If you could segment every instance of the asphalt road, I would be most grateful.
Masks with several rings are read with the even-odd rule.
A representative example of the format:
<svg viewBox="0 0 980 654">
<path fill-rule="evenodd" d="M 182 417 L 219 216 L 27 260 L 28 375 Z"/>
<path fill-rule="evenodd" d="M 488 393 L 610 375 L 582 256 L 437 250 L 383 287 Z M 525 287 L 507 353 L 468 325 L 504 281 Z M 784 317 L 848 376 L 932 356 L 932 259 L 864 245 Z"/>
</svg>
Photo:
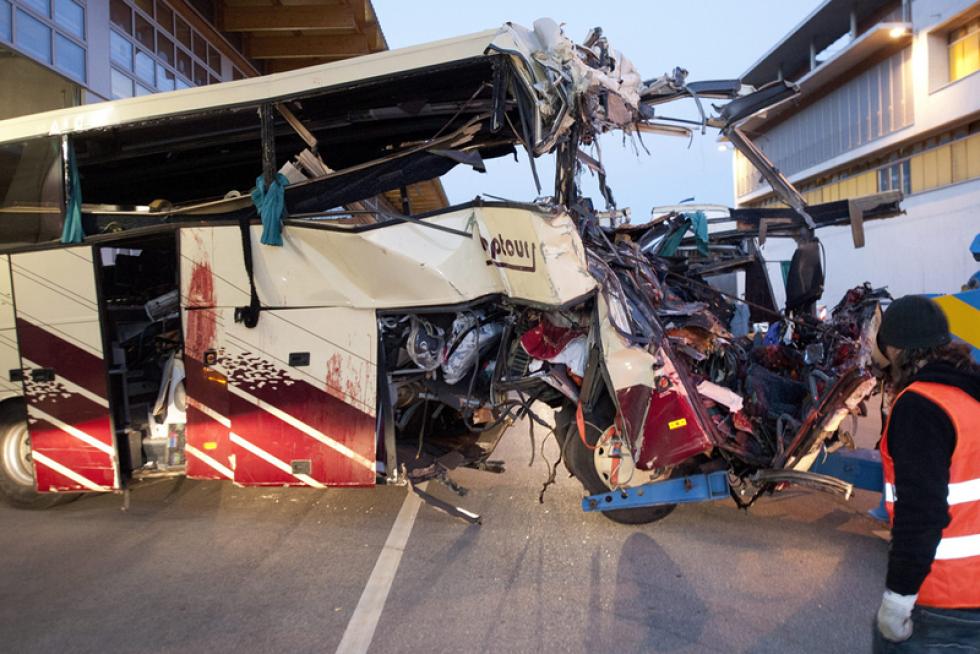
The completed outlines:
<svg viewBox="0 0 980 654">
<path fill-rule="evenodd" d="M 862 514 L 877 498 L 863 492 L 849 502 L 825 495 L 793 491 L 760 501 L 746 514 L 729 501 L 681 507 L 659 524 L 624 527 L 579 509 L 580 486 L 562 474 L 539 505 L 538 492 L 547 472 L 540 457 L 530 469 L 526 430 L 517 427 L 505 439 L 497 453 L 509 463 L 505 475 L 463 470 L 453 477 L 471 491 L 458 503 L 483 515 L 483 526 L 468 526 L 424 505 L 418 512 L 371 643 L 371 652 L 869 652 L 871 621 L 883 587 L 887 544 L 872 532 L 880 527 Z M 224 483 L 167 480 L 146 485 L 133 491 L 130 511 L 122 512 L 119 496 L 90 496 L 42 513 L 0 508 L 0 652 L 335 652 L 407 495 L 404 488 L 388 487 L 366 490 L 240 489 Z M 443 498 L 453 497 L 445 488 L 429 487 Z"/>
</svg>

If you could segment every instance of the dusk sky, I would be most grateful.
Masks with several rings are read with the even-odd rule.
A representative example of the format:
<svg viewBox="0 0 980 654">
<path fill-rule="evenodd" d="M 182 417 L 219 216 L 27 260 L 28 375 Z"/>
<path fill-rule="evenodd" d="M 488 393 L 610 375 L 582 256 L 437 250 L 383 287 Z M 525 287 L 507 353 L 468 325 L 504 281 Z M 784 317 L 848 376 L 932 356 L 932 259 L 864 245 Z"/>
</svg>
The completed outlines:
<svg viewBox="0 0 980 654">
<path fill-rule="evenodd" d="M 591 27 L 601 26 L 612 45 L 631 59 L 645 80 L 681 66 L 690 72 L 689 80 L 738 77 L 818 5 L 818 0 L 741 0 L 737 1 L 707 0 L 629 2 L 616 0 L 586 2 L 578 0 L 494 0 L 481 2 L 450 0 L 373 0 L 381 26 L 392 49 L 488 29 L 513 21 L 529 27 L 538 17 L 550 17 L 565 25 L 566 35 L 580 42 Z M 731 152 L 718 150 L 717 132 L 709 129 L 705 135 L 696 134 L 689 148 L 688 139 L 653 135 L 643 136 L 649 155 L 641 151 L 638 157 L 618 132 L 604 137 L 601 142 L 603 159 L 618 206 L 631 208 L 634 222 L 644 221 L 652 205 L 675 203 L 693 196 L 699 202 L 732 204 Z M 511 157 L 489 161 L 486 176 L 461 167 L 442 178 L 451 202 L 463 202 L 482 192 L 516 200 L 531 200 L 537 195 L 523 150 L 516 164 Z M 537 161 L 544 195 L 552 193 L 553 167 L 549 157 Z M 583 188 L 601 205 L 601 199 L 590 173 L 583 173 Z M 689 102 L 669 109 L 671 115 L 690 116 L 694 106 Z"/>
</svg>

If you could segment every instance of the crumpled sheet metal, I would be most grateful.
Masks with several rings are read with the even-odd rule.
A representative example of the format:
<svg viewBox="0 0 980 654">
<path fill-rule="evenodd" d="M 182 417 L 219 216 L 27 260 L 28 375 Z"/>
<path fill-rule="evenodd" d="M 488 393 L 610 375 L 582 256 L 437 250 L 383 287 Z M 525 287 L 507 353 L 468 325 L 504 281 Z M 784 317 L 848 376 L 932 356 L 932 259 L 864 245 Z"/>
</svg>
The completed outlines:
<svg viewBox="0 0 980 654">
<path fill-rule="evenodd" d="M 635 386 L 655 387 L 655 366 L 658 362 L 655 356 L 643 348 L 634 346 L 617 330 L 612 321 L 609 305 L 603 293 L 597 295 L 600 338 L 605 361 L 605 366 L 615 390 L 619 391 Z"/>
<path fill-rule="evenodd" d="M 506 24 L 490 49 L 514 55 L 518 72 L 536 96 L 537 127 L 532 148 L 535 155 L 550 152 L 563 135 L 571 129 L 577 118 L 570 113 L 580 106 L 586 107 L 589 114 L 586 118 L 593 132 L 600 133 L 614 129 L 631 130 L 638 117 L 643 84 L 641 76 L 630 60 L 611 46 L 606 49 L 606 64 L 600 64 L 601 55 L 599 43 L 590 48 L 576 44 L 564 34 L 560 25 L 550 18 L 542 18 L 535 21 L 531 30 L 511 22 Z M 597 99 L 600 92 L 609 93 L 605 108 Z"/>
</svg>

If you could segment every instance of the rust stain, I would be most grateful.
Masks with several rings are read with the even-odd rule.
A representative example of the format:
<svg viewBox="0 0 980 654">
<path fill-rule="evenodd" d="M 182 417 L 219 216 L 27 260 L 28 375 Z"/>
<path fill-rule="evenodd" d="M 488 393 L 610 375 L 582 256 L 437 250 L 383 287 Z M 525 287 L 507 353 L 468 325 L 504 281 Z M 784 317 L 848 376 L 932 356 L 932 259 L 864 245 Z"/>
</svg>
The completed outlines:
<svg viewBox="0 0 980 654">
<path fill-rule="evenodd" d="M 199 360 L 203 358 L 204 351 L 213 347 L 217 331 L 217 316 L 215 310 L 210 308 L 191 308 L 195 307 L 211 307 L 215 304 L 213 276 L 208 262 L 196 262 L 194 266 L 191 276 L 188 300 L 187 325 L 185 344 L 185 351 L 187 355 Z"/>
</svg>

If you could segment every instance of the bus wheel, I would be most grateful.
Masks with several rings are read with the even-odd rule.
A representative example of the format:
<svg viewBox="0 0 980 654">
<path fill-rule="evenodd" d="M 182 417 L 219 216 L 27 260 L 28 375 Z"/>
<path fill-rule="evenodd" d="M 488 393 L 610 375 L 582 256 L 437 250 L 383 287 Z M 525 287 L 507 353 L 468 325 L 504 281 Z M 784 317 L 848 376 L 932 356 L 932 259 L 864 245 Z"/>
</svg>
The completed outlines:
<svg viewBox="0 0 980 654">
<path fill-rule="evenodd" d="M 28 427 L 23 404 L 16 402 L 7 402 L 0 406 L 0 494 L 11 504 L 21 508 L 44 509 L 66 501 L 70 497 L 62 494 L 50 494 L 38 493 L 35 489 L 33 465 Z"/>
<path fill-rule="evenodd" d="M 566 466 L 582 485 L 589 495 L 604 493 L 612 490 L 607 480 L 597 466 L 596 447 L 603 431 L 596 425 L 608 426 L 612 423 L 615 410 L 610 401 L 601 404 L 593 415 L 588 416 L 586 422 L 584 440 L 573 417 L 568 428 L 564 449 Z M 675 504 L 628 509 L 609 510 L 601 513 L 608 519 L 617 523 L 629 525 L 638 525 L 656 522 L 664 518 L 674 510 Z"/>
</svg>

